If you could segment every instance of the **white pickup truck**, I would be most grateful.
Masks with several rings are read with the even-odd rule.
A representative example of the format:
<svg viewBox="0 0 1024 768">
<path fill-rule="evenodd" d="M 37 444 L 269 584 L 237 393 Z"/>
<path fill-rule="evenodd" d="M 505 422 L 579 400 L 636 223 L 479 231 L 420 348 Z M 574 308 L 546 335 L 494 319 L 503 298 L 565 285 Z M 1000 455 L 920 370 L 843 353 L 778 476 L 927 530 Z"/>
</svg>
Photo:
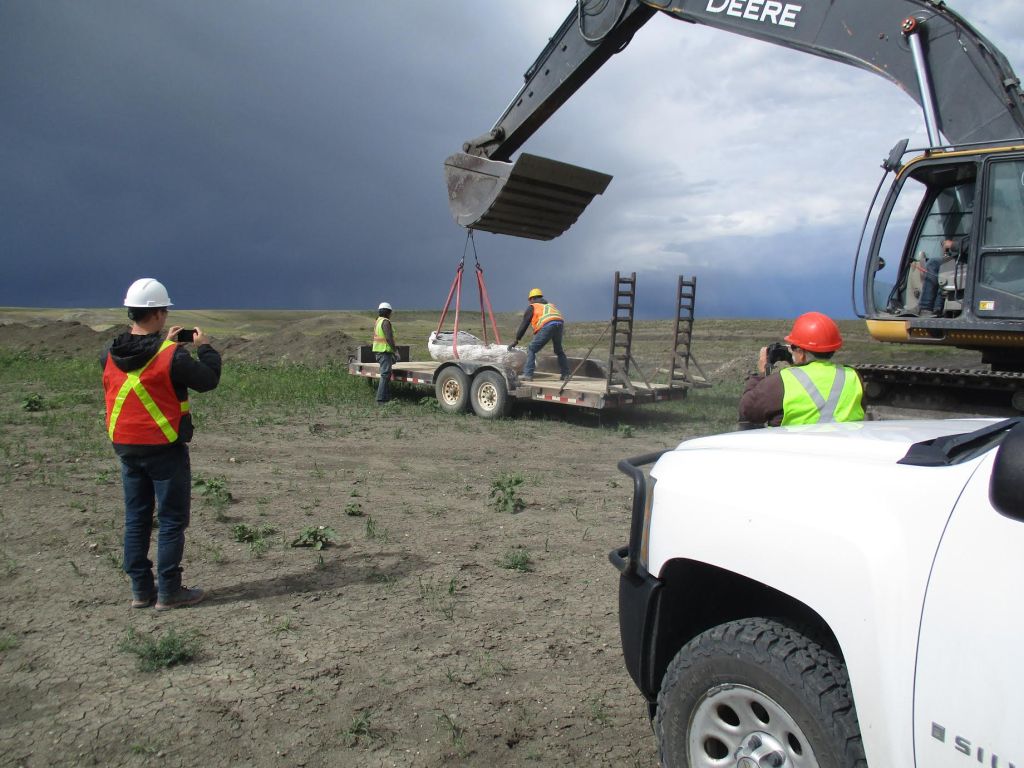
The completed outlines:
<svg viewBox="0 0 1024 768">
<path fill-rule="evenodd" d="M 629 544 L 609 554 L 620 573 L 619 604 L 621 638 L 627 669 L 649 704 L 665 768 L 871 767 L 876 768 L 1024 768 L 1024 429 L 1024 418 L 1005 420 L 885 421 L 754 430 L 694 439 L 665 452 L 621 461 L 618 467 L 633 478 L 634 494 Z"/>
</svg>

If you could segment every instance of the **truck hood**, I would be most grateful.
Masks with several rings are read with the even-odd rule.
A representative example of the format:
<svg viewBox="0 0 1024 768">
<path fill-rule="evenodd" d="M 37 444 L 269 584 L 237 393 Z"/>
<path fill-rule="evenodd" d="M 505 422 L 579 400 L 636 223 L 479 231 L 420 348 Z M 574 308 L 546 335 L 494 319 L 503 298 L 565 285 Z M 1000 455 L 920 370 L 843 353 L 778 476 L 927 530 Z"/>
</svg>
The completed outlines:
<svg viewBox="0 0 1024 768">
<path fill-rule="evenodd" d="M 721 451 L 779 455 L 794 463 L 800 462 L 803 457 L 819 459 L 825 457 L 849 464 L 852 471 L 856 464 L 889 464 L 901 459 L 913 444 L 947 435 L 971 432 L 998 421 L 994 419 L 949 419 L 945 420 L 910 420 L 872 421 L 759 429 L 714 435 L 685 441 L 677 446 L 676 451 Z"/>
</svg>

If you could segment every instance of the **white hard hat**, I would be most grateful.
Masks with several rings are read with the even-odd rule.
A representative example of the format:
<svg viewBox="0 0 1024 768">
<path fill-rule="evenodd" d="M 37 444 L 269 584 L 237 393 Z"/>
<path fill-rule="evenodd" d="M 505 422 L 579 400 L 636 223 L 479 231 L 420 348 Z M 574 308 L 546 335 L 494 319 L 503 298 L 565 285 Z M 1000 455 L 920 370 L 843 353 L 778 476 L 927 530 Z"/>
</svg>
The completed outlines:
<svg viewBox="0 0 1024 768">
<path fill-rule="evenodd" d="M 381 302 L 378 308 L 379 312 L 381 310 L 392 310 L 392 307 L 390 303 L 386 302 Z"/>
<path fill-rule="evenodd" d="M 167 291 L 162 283 L 152 278 L 141 278 L 132 283 L 127 292 L 123 306 L 139 308 L 152 308 L 173 306 Z"/>
</svg>

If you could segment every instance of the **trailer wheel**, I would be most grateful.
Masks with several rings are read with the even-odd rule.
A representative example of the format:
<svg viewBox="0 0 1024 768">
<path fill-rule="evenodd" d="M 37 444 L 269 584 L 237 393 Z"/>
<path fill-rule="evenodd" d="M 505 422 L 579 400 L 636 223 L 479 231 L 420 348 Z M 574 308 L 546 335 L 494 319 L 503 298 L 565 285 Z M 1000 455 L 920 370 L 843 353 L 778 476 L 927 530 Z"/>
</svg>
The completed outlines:
<svg viewBox="0 0 1024 768">
<path fill-rule="evenodd" d="M 438 375 L 435 381 L 435 395 L 441 409 L 449 413 L 464 413 L 469 410 L 470 400 L 470 389 L 468 375 L 460 368 L 453 365 L 442 370 Z"/>
<path fill-rule="evenodd" d="M 668 666 L 659 695 L 655 727 L 664 767 L 687 766 L 694 768 L 728 765 L 788 765 L 818 768 L 862 768 L 867 765 L 845 666 L 838 657 L 795 630 L 768 619 L 754 618 L 730 622 L 708 630 L 685 645 Z"/>
<path fill-rule="evenodd" d="M 472 382 L 471 393 L 471 402 L 474 412 L 482 418 L 490 419 L 501 418 L 507 414 L 510 404 L 510 399 L 504 378 L 495 371 L 486 370 L 477 374 Z"/>
</svg>

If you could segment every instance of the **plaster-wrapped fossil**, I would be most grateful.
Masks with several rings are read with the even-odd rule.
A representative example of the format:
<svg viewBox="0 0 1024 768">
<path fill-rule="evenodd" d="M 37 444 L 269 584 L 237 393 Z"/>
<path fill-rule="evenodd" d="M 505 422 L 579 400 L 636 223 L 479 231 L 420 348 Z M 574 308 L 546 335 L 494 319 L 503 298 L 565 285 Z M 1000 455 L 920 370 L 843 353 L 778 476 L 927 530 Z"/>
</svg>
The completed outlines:
<svg viewBox="0 0 1024 768">
<path fill-rule="evenodd" d="M 443 362 L 457 359 L 470 362 L 494 363 L 521 373 L 527 357 L 525 351 L 517 348 L 510 352 L 505 345 L 495 344 L 485 344 L 479 337 L 464 331 L 459 331 L 456 345 L 453 351 L 453 331 L 442 331 L 429 334 L 427 346 L 431 358 L 436 361 Z M 459 355 L 456 359 L 455 349 Z"/>
</svg>

